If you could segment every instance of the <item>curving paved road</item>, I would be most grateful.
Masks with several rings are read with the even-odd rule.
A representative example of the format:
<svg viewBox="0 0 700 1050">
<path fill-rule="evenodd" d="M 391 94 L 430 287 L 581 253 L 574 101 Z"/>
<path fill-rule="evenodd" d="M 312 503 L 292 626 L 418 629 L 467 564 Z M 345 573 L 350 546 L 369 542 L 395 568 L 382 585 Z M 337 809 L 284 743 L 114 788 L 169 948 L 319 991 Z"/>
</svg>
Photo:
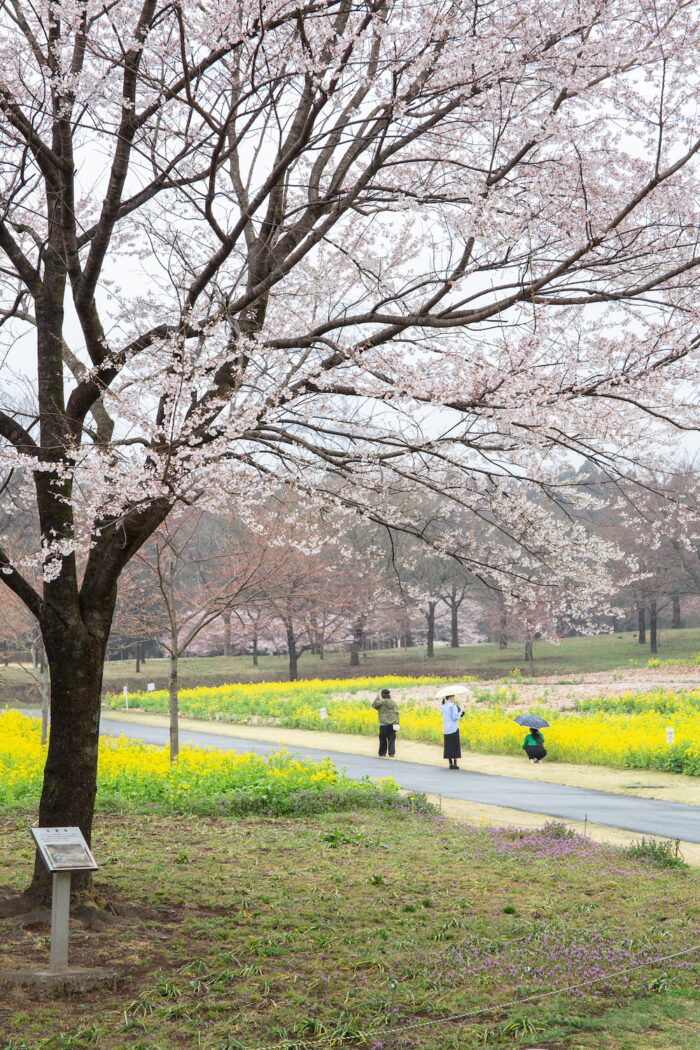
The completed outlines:
<svg viewBox="0 0 700 1050">
<path fill-rule="evenodd" d="M 700 806 L 643 798 L 496 775 L 476 773 L 464 769 L 452 774 L 444 767 L 367 757 L 314 748 L 298 747 L 293 752 L 316 760 L 328 757 L 351 778 L 391 776 L 402 788 L 467 801 L 544 814 L 563 820 L 583 821 L 585 817 L 594 823 L 665 838 L 678 838 L 688 842 L 700 843 Z M 212 732 L 182 732 L 180 741 L 197 746 L 267 755 L 280 749 L 278 744 L 220 735 Z M 103 733 L 138 738 L 152 744 L 163 745 L 168 743 L 168 732 L 166 728 L 102 718 L 100 726 Z"/>
</svg>

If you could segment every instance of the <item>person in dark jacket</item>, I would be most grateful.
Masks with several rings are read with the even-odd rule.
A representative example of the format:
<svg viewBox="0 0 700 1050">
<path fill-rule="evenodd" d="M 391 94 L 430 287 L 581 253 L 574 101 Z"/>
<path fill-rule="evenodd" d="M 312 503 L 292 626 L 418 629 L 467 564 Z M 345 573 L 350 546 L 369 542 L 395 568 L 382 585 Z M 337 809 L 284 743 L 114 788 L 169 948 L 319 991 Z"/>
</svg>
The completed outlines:
<svg viewBox="0 0 700 1050">
<path fill-rule="evenodd" d="M 538 762 L 545 757 L 547 753 L 544 747 L 544 737 L 538 729 L 532 728 L 526 737 L 522 746 L 530 762 Z"/>
<path fill-rule="evenodd" d="M 387 753 L 389 757 L 395 757 L 395 748 L 396 732 L 399 722 L 399 710 L 388 689 L 382 689 L 380 694 L 376 696 L 372 706 L 377 710 L 379 719 L 379 757 L 385 757 Z"/>
</svg>

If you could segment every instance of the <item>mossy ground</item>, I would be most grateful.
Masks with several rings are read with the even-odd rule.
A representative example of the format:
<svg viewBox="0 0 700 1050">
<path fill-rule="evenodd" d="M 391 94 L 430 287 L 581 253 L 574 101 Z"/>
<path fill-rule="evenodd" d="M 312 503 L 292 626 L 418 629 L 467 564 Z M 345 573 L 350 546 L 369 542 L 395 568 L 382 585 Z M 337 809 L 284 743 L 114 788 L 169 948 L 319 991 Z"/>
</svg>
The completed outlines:
<svg viewBox="0 0 700 1050">
<path fill-rule="evenodd" d="M 204 819 L 100 813 L 92 844 L 100 865 L 96 887 L 113 910 L 81 913 L 73 918 L 70 964 L 112 965 L 120 973 L 117 990 L 35 1003 L 19 990 L 4 991 L 0 1009 L 0 1047 L 31 1050 L 91 1046 L 109 1050 L 177 1050 L 184 1047 L 229 1050 L 267 1045 L 385 1047 L 392 978 L 396 981 L 394 1048 L 600 1047 L 606 1050 L 691 1048 L 698 1023 L 697 954 L 658 963 L 651 961 L 697 944 L 700 913 L 697 871 L 665 871 L 627 858 L 617 850 L 563 835 L 562 829 L 509 831 L 471 827 L 444 819 L 367 811 L 299 819 Z M 0 885 L 6 897 L 29 881 L 33 853 L 28 832 L 31 813 L 1 817 Z M 47 964 L 48 915 L 26 925 L 0 921 L 0 970 Z M 574 986 L 578 989 L 524 1005 L 506 1005 L 546 991 Z M 606 975 L 646 961 L 643 986 L 639 970 L 610 979 Z M 440 1019 L 472 1015 L 450 1023 Z"/>
</svg>

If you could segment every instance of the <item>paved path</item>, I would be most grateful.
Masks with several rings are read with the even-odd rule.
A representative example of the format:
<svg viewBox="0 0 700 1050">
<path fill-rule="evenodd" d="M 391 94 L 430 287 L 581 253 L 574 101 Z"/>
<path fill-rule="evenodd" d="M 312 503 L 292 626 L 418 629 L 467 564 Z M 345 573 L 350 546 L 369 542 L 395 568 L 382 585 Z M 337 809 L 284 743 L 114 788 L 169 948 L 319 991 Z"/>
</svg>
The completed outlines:
<svg viewBox="0 0 700 1050">
<path fill-rule="evenodd" d="M 678 838 L 688 842 L 700 843 L 700 806 L 650 799 L 468 771 L 449 772 L 446 766 L 435 766 L 361 756 L 316 748 L 294 747 L 293 752 L 315 760 L 328 757 L 354 780 L 366 775 L 375 778 L 390 775 L 402 788 L 450 798 L 548 815 L 559 819 L 581 821 L 586 817 L 590 822 L 663 838 Z M 279 750 L 279 744 L 221 735 L 215 733 L 182 731 L 180 742 L 240 752 L 249 751 L 265 756 Z M 164 745 L 168 739 L 167 728 L 103 718 L 100 725 L 103 733 L 139 738 L 149 743 Z"/>
</svg>

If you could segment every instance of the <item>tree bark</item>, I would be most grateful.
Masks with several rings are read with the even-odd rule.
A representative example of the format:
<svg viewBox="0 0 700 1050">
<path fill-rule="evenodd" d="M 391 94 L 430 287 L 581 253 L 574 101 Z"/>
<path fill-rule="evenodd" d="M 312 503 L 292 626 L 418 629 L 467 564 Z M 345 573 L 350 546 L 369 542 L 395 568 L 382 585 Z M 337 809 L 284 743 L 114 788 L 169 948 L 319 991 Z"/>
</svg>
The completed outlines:
<svg viewBox="0 0 700 1050">
<path fill-rule="evenodd" d="M 84 619 L 64 607 L 61 615 L 54 615 L 48 609 L 41 625 L 50 678 L 51 728 L 38 819 L 40 827 L 79 827 L 90 845 L 96 790 L 100 712 L 103 668 L 113 601 L 98 611 L 93 609 Z M 46 902 L 51 899 L 51 877 L 37 853 L 32 881 L 27 891 L 30 898 Z M 92 876 L 88 871 L 72 875 L 72 894 L 88 898 L 92 893 Z"/>
<path fill-rule="evenodd" d="M 135 673 L 140 673 L 141 667 L 142 644 L 139 640 L 136 644 L 136 658 Z"/>
<path fill-rule="evenodd" d="M 360 666 L 360 651 L 365 620 L 365 616 L 361 616 L 354 621 L 350 653 L 350 666 Z"/>
<path fill-rule="evenodd" d="M 638 613 L 638 644 L 642 645 L 646 644 L 646 608 L 644 603 L 639 603 L 637 607 Z"/>
<path fill-rule="evenodd" d="M 672 616 L 671 629 L 679 629 L 682 627 L 681 606 L 680 597 L 678 593 L 674 593 L 671 595 L 672 603 Z"/>
<path fill-rule="evenodd" d="M 437 602 L 433 601 L 429 601 L 427 610 L 425 613 L 427 624 L 427 646 L 426 655 L 428 659 L 434 657 L 435 618 L 435 613 Z"/>
<path fill-rule="evenodd" d="M 460 648 L 459 636 L 458 613 L 458 605 L 452 604 L 450 609 L 451 615 L 451 648 Z"/>
<path fill-rule="evenodd" d="M 253 629 L 252 649 L 253 663 L 254 667 L 258 665 L 258 630 L 256 624 Z"/>
<path fill-rule="evenodd" d="M 231 612 L 227 610 L 222 613 L 222 619 L 224 626 L 224 636 L 223 640 L 224 650 L 224 657 L 230 657 L 231 653 Z"/>
<path fill-rule="evenodd" d="M 458 588 L 456 584 L 452 584 L 449 595 L 443 597 L 443 600 L 450 610 L 451 648 L 460 648 L 458 616 L 459 609 L 464 599 L 467 590 L 463 587 L 458 598 Z"/>
<path fill-rule="evenodd" d="M 507 637 L 507 614 L 503 611 L 500 615 L 499 624 L 499 634 L 498 636 L 499 650 L 505 650 L 508 644 Z"/>
<path fill-rule="evenodd" d="M 649 602 L 650 622 L 650 652 L 654 654 L 658 653 L 657 640 L 657 604 L 655 599 Z"/>
<path fill-rule="evenodd" d="M 525 644 L 525 660 L 529 663 L 530 676 L 534 677 L 533 643 L 533 638 L 531 634 L 528 634 Z"/>
<path fill-rule="evenodd" d="M 170 652 L 169 671 L 169 730 L 170 758 L 172 763 L 179 753 L 179 721 L 178 698 L 178 655 L 176 645 Z"/>
<path fill-rule="evenodd" d="M 289 675 L 290 681 L 296 681 L 298 672 L 298 655 L 295 632 L 293 624 L 291 621 L 286 624 L 286 631 L 289 659 Z"/>
</svg>

